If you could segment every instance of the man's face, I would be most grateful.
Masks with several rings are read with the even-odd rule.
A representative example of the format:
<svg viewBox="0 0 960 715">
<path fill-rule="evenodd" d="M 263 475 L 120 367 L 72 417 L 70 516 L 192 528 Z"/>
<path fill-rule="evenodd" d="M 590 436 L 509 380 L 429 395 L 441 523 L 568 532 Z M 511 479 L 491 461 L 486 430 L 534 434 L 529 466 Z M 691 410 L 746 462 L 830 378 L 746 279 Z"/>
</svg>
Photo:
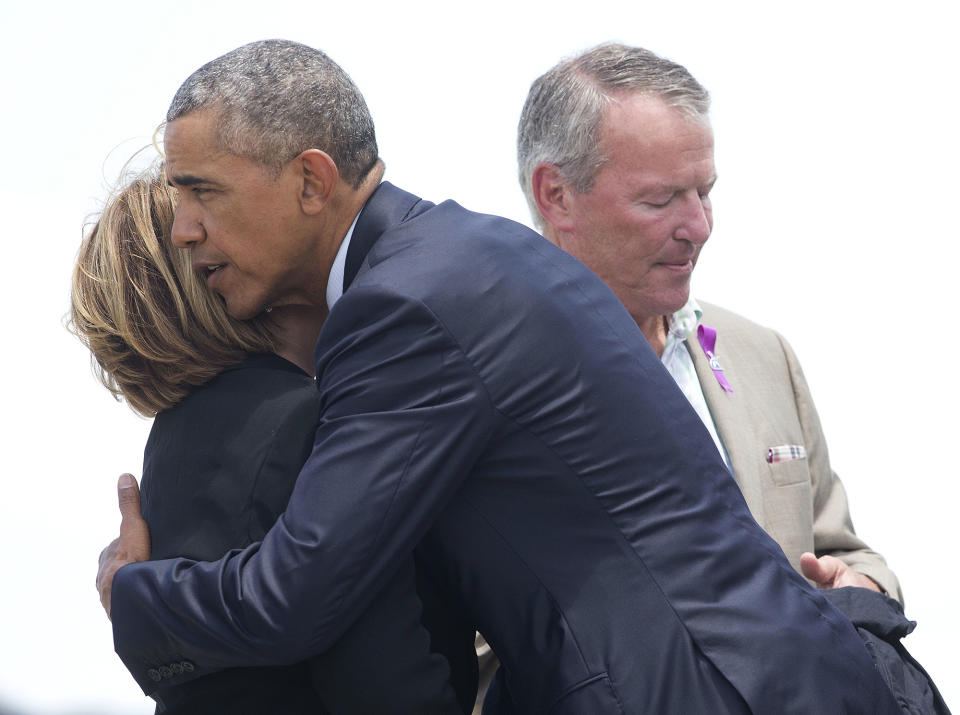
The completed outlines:
<svg viewBox="0 0 960 715">
<path fill-rule="evenodd" d="M 204 276 L 209 287 L 225 299 L 227 310 L 232 316 L 243 319 L 257 315 L 266 307 L 311 302 L 309 296 L 318 281 L 314 258 L 317 239 L 311 236 L 303 219 L 299 201 L 302 179 L 295 161 L 285 166 L 279 177 L 261 164 L 223 151 L 217 147 L 214 130 L 217 115 L 209 110 L 201 110 L 171 122 L 166 129 L 164 138 L 167 180 L 178 189 L 179 197 L 172 233 L 173 244 L 191 249 L 193 267 Z"/>
<path fill-rule="evenodd" d="M 611 104 L 601 127 L 600 149 L 609 160 L 598 172 L 592 189 L 585 193 L 567 192 L 570 202 L 568 230 L 555 233 L 557 243 L 591 268 L 613 289 L 639 324 L 676 311 L 688 300 L 691 275 L 700 251 L 712 231 L 712 211 L 709 195 L 716 178 L 713 156 L 713 135 L 709 126 L 689 119 L 657 98 L 634 94 L 621 96 Z"/>
</svg>

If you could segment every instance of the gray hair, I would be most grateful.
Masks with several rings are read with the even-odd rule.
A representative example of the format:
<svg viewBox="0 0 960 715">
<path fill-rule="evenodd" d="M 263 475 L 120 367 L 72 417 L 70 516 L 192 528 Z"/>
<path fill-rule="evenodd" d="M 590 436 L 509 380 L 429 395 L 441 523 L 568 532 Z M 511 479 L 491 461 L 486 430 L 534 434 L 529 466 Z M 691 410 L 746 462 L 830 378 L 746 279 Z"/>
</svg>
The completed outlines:
<svg viewBox="0 0 960 715">
<path fill-rule="evenodd" d="M 373 121 L 362 95 L 347 74 L 323 52 L 298 43 L 284 40 L 264 40 L 242 46 L 202 66 L 183 83 L 172 100 L 166 118 L 168 123 L 198 110 L 213 109 L 218 113 L 217 138 L 220 148 L 270 167 L 278 174 L 284 165 L 303 151 L 311 148 L 320 149 L 332 157 L 343 179 L 357 188 L 379 159 Z"/>
<path fill-rule="evenodd" d="M 710 103 L 709 94 L 684 67 L 642 48 L 610 43 L 600 45 L 559 63 L 532 83 L 519 121 L 517 146 L 519 179 L 535 223 L 542 231 L 545 225 L 533 196 L 532 177 L 535 168 L 542 163 L 554 164 L 579 194 L 589 191 L 599 170 L 608 160 L 600 151 L 599 142 L 601 126 L 608 106 L 619 94 L 640 93 L 660 97 L 669 105 L 697 120 L 707 122 Z"/>
</svg>

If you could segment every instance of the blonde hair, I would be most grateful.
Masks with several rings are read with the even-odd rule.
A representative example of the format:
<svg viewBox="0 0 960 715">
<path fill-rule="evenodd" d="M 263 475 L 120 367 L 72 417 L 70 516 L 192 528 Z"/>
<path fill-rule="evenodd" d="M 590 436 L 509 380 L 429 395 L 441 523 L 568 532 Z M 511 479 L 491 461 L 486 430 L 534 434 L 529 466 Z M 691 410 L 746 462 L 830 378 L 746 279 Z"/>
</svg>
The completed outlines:
<svg viewBox="0 0 960 715">
<path fill-rule="evenodd" d="M 211 293 L 191 267 L 189 252 L 172 246 L 170 238 L 176 203 L 176 191 L 165 183 L 162 168 L 156 167 L 134 177 L 111 197 L 98 220 L 82 243 L 73 274 L 69 328 L 91 351 L 94 374 L 118 400 L 124 399 L 135 412 L 148 417 L 177 404 L 186 395 L 250 353 L 271 352 L 275 344 L 264 317 L 242 322 L 227 315 L 222 299 Z"/>
</svg>

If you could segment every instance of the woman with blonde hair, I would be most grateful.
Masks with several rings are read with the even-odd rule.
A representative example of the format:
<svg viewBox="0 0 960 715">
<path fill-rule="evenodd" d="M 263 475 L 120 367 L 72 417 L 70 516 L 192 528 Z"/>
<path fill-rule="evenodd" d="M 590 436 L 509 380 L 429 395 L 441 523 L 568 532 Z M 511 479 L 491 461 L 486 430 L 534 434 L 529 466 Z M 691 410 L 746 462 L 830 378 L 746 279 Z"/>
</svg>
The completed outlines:
<svg viewBox="0 0 960 715">
<path fill-rule="evenodd" d="M 142 483 L 142 510 L 150 529 L 153 560 L 179 556 L 208 561 L 260 540 L 283 511 L 303 462 L 310 452 L 319 415 L 312 370 L 312 348 L 320 327 L 315 316 L 295 308 L 281 308 L 250 321 L 233 320 L 191 267 L 189 253 L 173 247 L 169 239 L 176 206 L 176 193 L 164 180 L 162 169 L 155 168 L 131 179 L 110 200 L 81 246 L 73 276 L 70 328 L 90 349 L 95 373 L 107 389 L 141 415 L 156 417 L 145 449 Z M 459 712 L 444 657 L 430 652 L 430 636 L 420 623 L 421 609 L 411 560 L 330 650 L 302 664 L 225 670 L 181 683 L 193 665 L 175 662 L 149 673 L 161 686 L 155 695 L 158 713 L 413 713 Z M 472 693 L 460 698 L 472 703 Z"/>
<path fill-rule="evenodd" d="M 228 317 L 219 298 L 208 290 L 191 268 L 189 252 L 174 248 L 166 239 L 175 214 L 176 191 L 164 182 L 161 169 L 153 169 L 133 178 L 108 202 L 88 238 L 82 244 L 73 275 L 71 329 L 89 347 L 95 374 L 117 399 L 124 399 L 134 411 L 148 418 L 177 404 L 194 388 L 205 383 L 225 369 L 241 362 L 247 353 L 274 353 L 275 343 L 267 315 L 245 322 Z"/>
</svg>

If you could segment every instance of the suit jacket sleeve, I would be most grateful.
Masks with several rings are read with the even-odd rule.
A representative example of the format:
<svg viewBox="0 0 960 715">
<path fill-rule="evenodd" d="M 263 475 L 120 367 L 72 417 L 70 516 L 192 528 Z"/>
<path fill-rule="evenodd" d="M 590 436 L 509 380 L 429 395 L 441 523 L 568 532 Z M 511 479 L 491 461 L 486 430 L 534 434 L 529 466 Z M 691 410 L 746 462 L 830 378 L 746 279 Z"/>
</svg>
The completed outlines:
<svg viewBox="0 0 960 715">
<path fill-rule="evenodd" d="M 286 512 L 260 543 L 229 554 L 214 563 L 180 559 L 132 564 L 118 570 L 113 587 L 112 613 L 116 651 L 146 693 L 156 688 L 146 671 L 158 662 L 188 662 L 193 665 L 164 685 L 193 678 L 219 668 L 293 662 L 328 648 L 394 573 L 459 486 L 485 446 L 496 423 L 496 414 L 474 370 L 442 325 L 421 302 L 374 287 L 354 287 L 328 319 L 316 352 L 322 416 L 312 454 L 300 473 Z"/>
<path fill-rule="evenodd" d="M 799 416 L 804 434 L 813 492 L 814 540 L 816 555 L 831 555 L 840 559 L 855 570 L 868 576 L 881 586 L 889 595 L 902 603 L 903 598 L 898 580 L 883 558 L 859 538 L 854 531 L 845 490 L 840 480 L 831 468 L 826 442 L 810 392 L 797 358 L 786 341 L 777 334 L 789 367 Z"/>
</svg>

